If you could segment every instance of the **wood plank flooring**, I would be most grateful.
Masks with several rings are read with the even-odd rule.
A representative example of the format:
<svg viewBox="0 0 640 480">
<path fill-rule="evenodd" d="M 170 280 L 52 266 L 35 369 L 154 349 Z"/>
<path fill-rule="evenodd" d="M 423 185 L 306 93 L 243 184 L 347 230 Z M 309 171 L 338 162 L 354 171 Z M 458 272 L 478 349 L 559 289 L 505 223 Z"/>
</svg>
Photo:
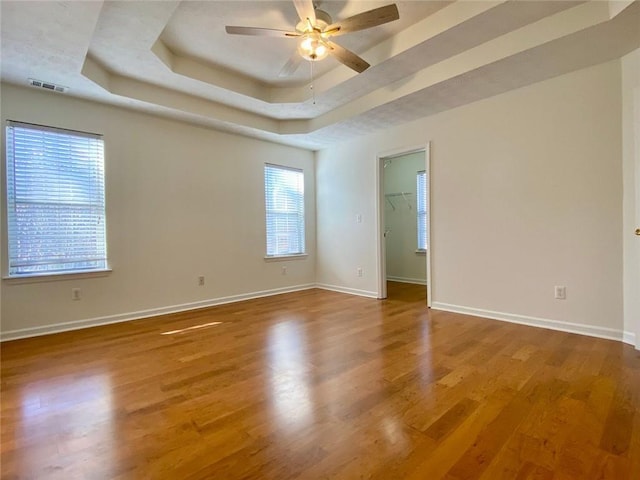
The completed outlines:
<svg viewBox="0 0 640 480">
<path fill-rule="evenodd" d="M 572 479 L 640 479 L 640 355 L 632 347 L 616 342 L 425 309 L 424 287 L 389 284 L 390 299 L 381 301 L 315 289 L 167 316 L 5 343 L 1 347 L 1 471 L 3 479 L 442 479 Z"/>
</svg>

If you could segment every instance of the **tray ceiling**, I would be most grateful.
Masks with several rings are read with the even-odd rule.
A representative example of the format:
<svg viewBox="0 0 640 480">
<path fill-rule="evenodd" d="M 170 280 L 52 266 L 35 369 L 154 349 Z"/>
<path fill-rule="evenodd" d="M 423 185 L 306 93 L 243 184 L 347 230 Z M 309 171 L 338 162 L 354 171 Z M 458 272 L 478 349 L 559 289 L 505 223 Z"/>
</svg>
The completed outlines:
<svg viewBox="0 0 640 480">
<path fill-rule="evenodd" d="M 401 20 L 335 38 L 336 42 L 365 58 L 372 66 L 359 75 L 331 58 L 312 64 L 303 62 L 293 76 L 283 79 L 277 75 L 295 49 L 295 39 L 226 35 L 224 25 L 241 25 L 291 30 L 298 20 L 292 1 L 229 1 L 43 2 L 1 1 L 1 75 L 4 82 L 27 86 L 29 77 L 69 87 L 65 94 L 126 107 L 241 134 L 315 150 L 342 140 L 468 103 L 577 69 L 619 57 L 640 46 L 640 1 L 505 1 L 396 1 Z M 337 20 L 390 3 L 386 1 L 321 1 L 316 4 Z"/>
</svg>

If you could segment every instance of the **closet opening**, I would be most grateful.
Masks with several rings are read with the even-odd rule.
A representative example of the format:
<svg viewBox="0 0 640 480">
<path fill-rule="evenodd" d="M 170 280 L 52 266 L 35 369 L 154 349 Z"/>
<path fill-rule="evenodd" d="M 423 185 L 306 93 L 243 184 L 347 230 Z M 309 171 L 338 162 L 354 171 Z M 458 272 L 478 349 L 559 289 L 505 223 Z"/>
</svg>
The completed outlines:
<svg viewBox="0 0 640 480">
<path fill-rule="evenodd" d="M 422 147 L 378 155 L 378 284 L 378 299 L 403 297 L 415 299 L 416 295 L 424 296 L 428 307 L 431 303 L 431 246 L 429 246 L 431 221 L 430 208 L 430 182 L 429 145 Z"/>
</svg>

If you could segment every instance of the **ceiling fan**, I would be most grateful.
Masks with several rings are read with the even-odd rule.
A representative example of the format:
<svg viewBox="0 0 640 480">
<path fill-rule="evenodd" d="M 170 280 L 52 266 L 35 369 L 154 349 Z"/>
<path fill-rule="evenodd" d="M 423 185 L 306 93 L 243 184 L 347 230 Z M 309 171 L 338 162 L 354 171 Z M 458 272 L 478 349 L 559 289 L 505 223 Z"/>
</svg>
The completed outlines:
<svg viewBox="0 0 640 480">
<path fill-rule="evenodd" d="M 313 0 L 292 0 L 300 19 L 294 31 L 290 31 L 258 27 L 226 26 L 226 33 L 233 34 L 293 38 L 298 40 L 298 48 L 279 73 L 280 78 L 293 74 L 303 58 L 309 61 L 318 61 L 323 59 L 328 55 L 332 55 L 343 64 L 359 73 L 367 69 L 370 65 L 363 59 L 351 51 L 330 40 L 329 38 L 377 26 L 399 19 L 399 13 L 396 5 L 392 4 L 366 11 L 334 23 L 328 13 L 314 7 Z"/>
</svg>

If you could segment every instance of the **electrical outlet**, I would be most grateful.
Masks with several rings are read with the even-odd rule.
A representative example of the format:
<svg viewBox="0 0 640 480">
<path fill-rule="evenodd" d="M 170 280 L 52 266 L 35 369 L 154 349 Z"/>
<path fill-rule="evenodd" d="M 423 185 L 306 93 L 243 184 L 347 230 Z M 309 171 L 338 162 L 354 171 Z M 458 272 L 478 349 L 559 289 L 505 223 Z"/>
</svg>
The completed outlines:
<svg viewBox="0 0 640 480">
<path fill-rule="evenodd" d="M 72 294 L 71 296 L 72 300 L 77 301 L 81 299 L 81 289 L 79 288 L 72 288 Z"/>
<path fill-rule="evenodd" d="M 554 289 L 554 293 L 555 299 L 562 299 L 562 300 L 566 299 L 566 287 L 564 286 L 555 286 Z"/>
<path fill-rule="evenodd" d="M 204 286 L 205 284 L 205 276 L 199 276 L 198 279 L 198 285 L 200 286 Z"/>
<path fill-rule="evenodd" d="M 358 267 L 357 270 L 357 275 L 358 277 L 362 277 L 363 275 L 363 271 L 362 267 Z"/>
<path fill-rule="evenodd" d="M 282 266 L 281 269 L 281 273 L 282 275 L 286 275 L 287 273 L 287 268 L 286 266 Z"/>
<path fill-rule="evenodd" d="M 356 223 L 362 223 L 362 216 L 361 214 L 357 214 L 356 217 Z"/>
</svg>

